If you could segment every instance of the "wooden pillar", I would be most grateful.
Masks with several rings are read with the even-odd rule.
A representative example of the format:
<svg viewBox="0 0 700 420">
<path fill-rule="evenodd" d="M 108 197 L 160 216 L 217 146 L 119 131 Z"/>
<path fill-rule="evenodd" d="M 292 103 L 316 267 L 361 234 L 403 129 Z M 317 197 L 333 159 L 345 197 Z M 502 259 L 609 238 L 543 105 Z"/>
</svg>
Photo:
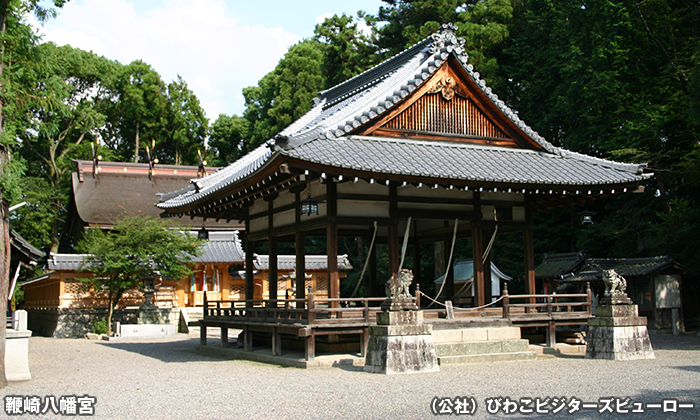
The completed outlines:
<svg viewBox="0 0 700 420">
<path fill-rule="evenodd" d="M 476 220 L 472 221 L 472 240 L 473 256 L 474 278 L 473 282 L 475 299 L 475 306 L 482 306 L 485 304 L 484 281 L 484 269 L 482 260 L 484 247 L 483 242 L 483 234 L 482 219 L 480 201 L 480 193 L 476 191 L 474 193 L 474 211 L 476 215 Z"/>
<path fill-rule="evenodd" d="M 526 226 L 523 232 L 525 268 L 525 294 L 535 294 L 535 274 L 534 251 L 534 247 L 533 230 L 531 226 Z"/>
<path fill-rule="evenodd" d="M 245 239 L 245 272 L 246 270 L 245 279 L 245 300 L 252 300 L 254 296 L 254 262 L 253 241 L 249 240 L 250 224 L 249 210 L 246 211 L 245 228 L 246 232 Z M 252 306 L 248 302 L 246 306 Z"/>
<path fill-rule="evenodd" d="M 295 262 L 296 282 L 295 280 L 296 299 L 304 299 L 306 294 L 305 293 L 305 233 L 298 228 L 301 221 L 301 210 L 299 206 L 296 206 L 295 213 L 296 211 L 296 223 L 297 227 L 295 233 L 295 251 L 296 257 Z M 304 302 L 297 302 L 297 308 L 304 308 Z M 296 202 L 300 202 L 300 193 L 296 192 Z"/>
<path fill-rule="evenodd" d="M 534 240 L 531 213 L 531 200 L 526 198 L 525 215 L 526 221 L 526 225 L 523 232 L 524 248 L 525 284 L 525 294 L 536 294 L 535 277 L 534 246 Z M 535 303 L 533 298 L 530 303 Z"/>
<path fill-rule="evenodd" d="M 337 217 L 337 185 L 331 178 L 326 183 L 327 191 L 327 249 L 328 267 L 327 271 L 329 288 L 329 298 L 340 298 L 339 288 L 340 288 L 339 282 L 338 263 L 338 240 Z M 338 307 L 338 302 L 332 302 L 330 307 Z"/>
<path fill-rule="evenodd" d="M 392 182 L 389 187 L 390 205 L 390 221 L 388 235 L 388 272 L 391 278 L 398 274 L 399 262 L 399 240 L 398 225 L 399 221 L 398 216 L 398 209 L 397 186 L 396 184 Z"/>
<path fill-rule="evenodd" d="M 268 297 L 271 301 L 270 306 L 277 306 L 278 282 L 278 242 L 276 237 L 272 233 L 274 226 L 273 214 L 274 208 L 274 200 L 276 196 L 271 195 L 265 198 L 268 200 L 268 231 L 269 235 L 268 239 L 269 245 L 269 260 L 268 283 Z"/>
<path fill-rule="evenodd" d="M 227 347 L 228 343 L 228 327 L 224 325 L 222 325 L 220 329 L 220 334 L 221 338 L 220 345 L 222 347 Z"/>
<path fill-rule="evenodd" d="M 491 258 L 491 253 L 494 249 L 491 249 L 483 264 L 484 278 L 484 304 L 487 304 L 491 302 L 492 294 L 492 281 Z M 482 229 L 482 237 L 488 238 L 487 244 L 489 242 L 492 235 L 493 235 L 493 230 L 491 229 L 486 230 L 486 235 L 483 235 L 484 231 Z"/>
</svg>

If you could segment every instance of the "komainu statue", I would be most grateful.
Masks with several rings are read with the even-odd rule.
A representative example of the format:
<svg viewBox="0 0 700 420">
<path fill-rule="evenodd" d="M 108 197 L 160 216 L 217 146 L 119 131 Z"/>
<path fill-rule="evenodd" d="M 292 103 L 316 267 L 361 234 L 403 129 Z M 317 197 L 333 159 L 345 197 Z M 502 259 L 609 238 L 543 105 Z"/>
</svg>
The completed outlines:
<svg viewBox="0 0 700 420">
<path fill-rule="evenodd" d="M 603 280 L 605 284 L 606 288 L 604 294 L 609 297 L 619 295 L 624 295 L 626 290 L 627 284 L 626 280 L 613 269 L 604 270 L 603 275 Z"/>
<path fill-rule="evenodd" d="M 411 298 L 411 295 L 409 291 L 409 287 L 414 278 L 411 270 L 406 269 L 402 269 L 395 278 L 394 276 L 386 282 L 385 288 L 386 296 L 393 299 L 402 298 Z"/>
</svg>

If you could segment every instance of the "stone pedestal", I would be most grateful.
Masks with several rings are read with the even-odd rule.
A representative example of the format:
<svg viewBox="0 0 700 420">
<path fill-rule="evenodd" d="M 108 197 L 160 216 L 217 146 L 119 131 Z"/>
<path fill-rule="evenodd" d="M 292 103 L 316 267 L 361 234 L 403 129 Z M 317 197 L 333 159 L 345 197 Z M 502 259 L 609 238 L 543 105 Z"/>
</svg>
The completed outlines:
<svg viewBox="0 0 700 420">
<path fill-rule="evenodd" d="M 647 328 L 647 318 L 638 316 L 638 306 L 633 304 L 626 295 L 603 298 L 596 308 L 596 316 L 588 320 L 588 327 L 586 353 L 586 358 L 618 360 L 656 359 L 651 345 Z"/>
<path fill-rule="evenodd" d="M 148 309 L 144 309 L 142 306 L 139 311 L 137 320 L 137 324 L 165 324 L 161 311 L 156 308 Z"/>
<path fill-rule="evenodd" d="M 432 326 L 423 324 L 423 313 L 416 310 L 390 310 L 377 314 L 377 326 L 372 326 L 368 329 L 370 334 L 364 370 L 368 372 L 391 374 L 398 374 L 428 372 L 438 372 L 439 368 L 432 337 Z"/>
</svg>

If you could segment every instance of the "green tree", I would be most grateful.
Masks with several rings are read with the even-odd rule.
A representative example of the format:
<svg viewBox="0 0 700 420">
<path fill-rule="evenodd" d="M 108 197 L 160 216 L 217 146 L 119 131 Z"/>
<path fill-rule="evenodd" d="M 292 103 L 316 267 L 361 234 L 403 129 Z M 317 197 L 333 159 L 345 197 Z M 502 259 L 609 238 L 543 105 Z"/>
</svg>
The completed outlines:
<svg viewBox="0 0 700 420">
<path fill-rule="evenodd" d="M 323 54 L 322 73 L 325 80 L 325 89 L 330 88 L 347 80 L 376 64 L 377 50 L 373 34 L 369 36 L 365 35 L 359 28 L 353 17 L 344 14 L 340 16 L 336 15 L 315 26 L 315 39 L 323 46 Z M 366 19 L 366 24 L 373 29 L 371 19 Z"/>
<path fill-rule="evenodd" d="M 244 139 L 248 138 L 250 123 L 248 120 L 236 115 L 228 116 L 224 114 L 220 114 L 216 121 L 212 124 L 209 135 L 209 145 L 215 154 L 215 158 L 210 160 L 210 164 L 216 166 L 224 166 L 235 161 L 243 155 Z"/>
<path fill-rule="evenodd" d="M 104 291 L 108 297 L 108 313 L 107 322 L 108 334 L 111 334 L 111 322 L 114 308 L 125 291 L 140 286 L 144 278 L 168 277 L 179 279 L 185 277 L 191 273 L 187 263 L 198 253 L 198 243 L 197 239 L 175 229 L 169 221 L 161 219 L 151 219 L 140 217 L 127 217 L 117 222 L 110 231 L 105 232 L 99 229 L 91 230 L 77 246 L 78 251 L 88 254 L 82 268 L 93 273 L 93 277 L 82 280 L 85 287 L 96 292 Z"/>
<path fill-rule="evenodd" d="M 166 87 L 159 74 L 148 64 L 140 60 L 136 60 L 128 65 L 123 66 L 116 79 L 114 88 L 118 94 L 118 99 L 114 104 L 109 114 L 110 122 L 110 131 L 102 136 L 107 145 L 117 151 L 120 156 L 127 161 L 131 155 L 134 162 L 138 162 L 141 151 L 145 150 L 145 146 L 150 146 L 154 140 L 158 143 L 162 139 L 167 138 L 168 112 L 168 99 Z"/>
<path fill-rule="evenodd" d="M 177 165 L 184 164 L 193 165 L 198 164 L 197 155 L 197 149 L 204 149 L 204 143 L 208 129 L 208 121 L 197 97 L 190 89 L 182 77 L 178 75 L 177 80 L 167 85 L 167 96 L 169 108 L 168 124 L 167 129 L 168 137 L 156 149 L 160 159 L 164 162 L 171 162 Z"/>
<path fill-rule="evenodd" d="M 17 195 L 18 185 L 22 169 L 17 160 L 11 160 L 12 150 L 16 145 L 15 130 L 17 126 L 14 121 L 22 114 L 23 102 L 29 96 L 27 91 L 21 88 L 16 80 L 21 79 L 23 63 L 31 59 L 31 53 L 37 41 L 36 35 L 23 18 L 28 13 L 33 13 L 42 22 L 56 14 L 55 9 L 38 4 L 40 0 L 1 0 L 0 5 L 0 85 L 0 226 L 1 230 L 0 247 L 0 314 L 6 314 L 9 288 L 10 244 L 9 233 L 9 205 Z M 0 360 L 4 360 L 5 350 L 6 324 L 0 325 Z M 0 362 L 0 388 L 7 386 L 4 364 Z M 53 5 L 60 8 L 67 0 L 54 0 Z"/>
<path fill-rule="evenodd" d="M 323 50 L 316 40 L 304 40 L 291 47 L 272 72 L 265 75 L 259 82 L 257 86 L 244 88 L 243 92 L 246 108 L 244 116 L 250 123 L 250 137 L 244 148 L 246 152 L 251 150 L 274 136 L 308 111 L 312 105 L 312 100 L 323 87 L 324 83 L 322 72 Z"/>
<path fill-rule="evenodd" d="M 54 200 L 50 207 L 55 210 L 46 223 L 50 223 L 50 252 L 57 252 L 63 220 L 59 215 L 59 210 L 67 204 L 70 191 L 70 174 L 73 168 L 72 159 L 90 157 L 90 141 L 97 141 L 96 131 L 104 125 L 106 117 L 100 110 L 102 102 L 110 102 L 114 94 L 108 86 L 118 64 L 89 52 L 67 46 L 58 47 L 52 43 L 45 43 L 35 47 L 39 62 L 25 64 L 24 72 L 32 78 L 24 82 L 37 94 L 28 103 L 24 116 L 25 130 L 17 135 L 22 140 L 20 151 L 29 164 L 27 173 L 31 176 L 41 178 L 48 184 L 41 202 L 52 196 Z M 28 190 L 37 193 L 36 188 Z"/>
<path fill-rule="evenodd" d="M 381 6 L 376 17 L 379 22 L 386 22 L 379 30 L 378 46 L 383 49 L 390 55 L 398 53 L 432 34 L 443 24 L 451 22 L 457 24 L 459 20 L 458 12 L 465 2 L 454 0 L 383 0 L 388 6 Z"/>
</svg>

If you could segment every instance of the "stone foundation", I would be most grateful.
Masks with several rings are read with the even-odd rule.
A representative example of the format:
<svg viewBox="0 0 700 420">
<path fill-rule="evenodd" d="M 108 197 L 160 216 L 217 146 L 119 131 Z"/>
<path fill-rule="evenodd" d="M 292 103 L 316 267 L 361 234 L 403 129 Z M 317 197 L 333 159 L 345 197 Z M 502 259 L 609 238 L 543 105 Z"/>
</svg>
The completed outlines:
<svg viewBox="0 0 700 420">
<path fill-rule="evenodd" d="M 62 309 L 44 310 L 28 309 L 28 327 L 35 336 L 41 336 L 61 338 L 83 338 L 85 334 L 93 332 L 95 322 L 107 318 L 108 310 L 104 309 Z M 124 324 L 138 324 L 139 309 L 133 309 L 115 309 L 112 320 Z M 171 309 L 157 309 L 159 318 L 162 324 L 179 324 L 179 309 L 175 308 Z"/>
<path fill-rule="evenodd" d="M 368 372 L 391 374 L 398 374 L 440 371 L 432 338 L 432 326 L 423 323 L 423 313 L 419 311 L 388 311 L 377 314 L 377 326 L 371 326 L 369 330 L 370 335 L 364 370 Z"/>
<path fill-rule="evenodd" d="M 607 303 L 596 307 L 596 316 L 588 320 L 588 327 L 586 353 L 586 358 L 599 359 L 622 360 L 653 359 L 655 358 L 651 345 L 647 328 L 647 319 L 643 317 L 638 317 L 638 306 L 624 302 L 602 302 Z"/>
</svg>

